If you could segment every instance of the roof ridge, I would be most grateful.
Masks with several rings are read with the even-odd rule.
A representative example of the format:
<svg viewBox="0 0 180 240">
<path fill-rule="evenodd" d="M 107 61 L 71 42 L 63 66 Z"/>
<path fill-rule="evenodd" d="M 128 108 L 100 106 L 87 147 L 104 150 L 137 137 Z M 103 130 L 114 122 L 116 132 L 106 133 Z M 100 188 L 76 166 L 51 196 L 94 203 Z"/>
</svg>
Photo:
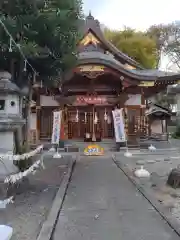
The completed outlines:
<svg viewBox="0 0 180 240">
<path fill-rule="evenodd" d="M 84 32 L 83 30 L 84 35 L 87 34 L 90 29 L 103 44 L 104 42 L 104 44 L 108 50 L 117 56 L 117 58 L 122 59 L 125 61 L 127 61 L 128 64 L 132 64 L 132 65 L 137 67 L 141 69 L 143 69 L 143 67 L 137 61 L 130 57 L 126 54 L 121 51 L 115 46 L 107 39 L 106 39 L 104 34 L 100 26 L 100 22 L 92 16 L 91 11 L 87 17 L 86 17 L 85 21 Z"/>
</svg>

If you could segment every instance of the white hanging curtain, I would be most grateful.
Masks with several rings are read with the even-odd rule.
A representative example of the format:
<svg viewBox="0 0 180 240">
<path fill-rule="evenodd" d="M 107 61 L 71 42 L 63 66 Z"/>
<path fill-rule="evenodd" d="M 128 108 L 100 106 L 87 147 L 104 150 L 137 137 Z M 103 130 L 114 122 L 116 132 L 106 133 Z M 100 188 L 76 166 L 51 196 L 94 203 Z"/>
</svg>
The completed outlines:
<svg viewBox="0 0 180 240">
<path fill-rule="evenodd" d="M 76 113 L 75 122 L 79 122 L 79 111 L 77 109 Z"/>
<path fill-rule="evenodd" d="M 85 119 L 84 117 L 84 122 L 87 123 L 87 112 L 84 113 L 85 117 L 84 115 Z"/>
<path fill-rule="evenodd" d="M 97 114 L 95 111 L 94 124 L 97 124 L 98 123 L 98 119 Z"/>
<path fill-rule="evenodd" d="M 108 116 L 105 108 L 104 119 L 106 122 L 108 120 Z"/>
</svg>

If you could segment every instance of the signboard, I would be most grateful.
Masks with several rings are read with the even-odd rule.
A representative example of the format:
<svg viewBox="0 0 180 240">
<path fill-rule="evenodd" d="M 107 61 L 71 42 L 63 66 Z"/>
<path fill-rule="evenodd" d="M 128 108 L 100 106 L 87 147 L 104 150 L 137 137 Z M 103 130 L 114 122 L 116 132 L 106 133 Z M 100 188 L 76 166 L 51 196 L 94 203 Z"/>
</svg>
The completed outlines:
<svg viewBox="0 0 180 240">
<path fill-rule="evenodd" d="M 98 65 L 83 65 L 85 66 L 80 66 L 79 68 L 80 72 L 104 72 L 104 66 Z"/>
<path fill-rule="evenodd" d="M 123 112 L 122 114 L 123 109 L 121 108 L 122 109 L 117 109 L 113 111 L 112 111 L 114 123 L 114 127 L 115 133 L 116 142 L 124 142 L 126 141 L 125 130 L 124 125 Z"/>
<path fill-rule="evenodd" d="M 154 85 L 154 81 L 141 81 L 139 85 L 137 86 L 144 87 L 153 87 Z"/>
<path fill-rule="evenodd" d="M 84 154 L 87 156 L 100 156 L 104 155 L 104 149 L 98 145 L 94 144 L 92 145 L 87 146 L 84 150 Z"/>
<path fill-rule="evenodd" d="M 54 111 L 53 114 L 53 125 L 52 134 L 51 143 L 54 144 L 59 144 L 60 136 L 61 125 L 62 111 Z"/>
<path fill-rule="evenodd" d="M 77 104 L 103 104 L 107 103 L 107 101 L 106 97 L 86 96 L 77 96 L 76 101 Z"/>
</svg>

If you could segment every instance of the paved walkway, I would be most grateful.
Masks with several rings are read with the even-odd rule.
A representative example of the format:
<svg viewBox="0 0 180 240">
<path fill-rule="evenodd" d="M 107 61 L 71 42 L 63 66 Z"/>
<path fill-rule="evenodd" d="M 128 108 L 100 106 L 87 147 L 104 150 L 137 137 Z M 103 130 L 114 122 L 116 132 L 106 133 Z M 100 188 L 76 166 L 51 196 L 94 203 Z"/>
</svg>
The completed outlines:
<svg viewBox="0 0 180 240">
<path fill-rule="evenodd" d="M 59 217 L 55 231 L 53 240 L 111 240 L 150 240 L 154 239 L 163 240 L 178 240 L 179 238 L 165 222 L 142 195 L 138 192 L 132 184 L 122 172 L 115 165 L 110 158 L 99 157 L 95 158 L 89 157 L 83 157 L 76 165 L 63 207 Z"/>
</svg>

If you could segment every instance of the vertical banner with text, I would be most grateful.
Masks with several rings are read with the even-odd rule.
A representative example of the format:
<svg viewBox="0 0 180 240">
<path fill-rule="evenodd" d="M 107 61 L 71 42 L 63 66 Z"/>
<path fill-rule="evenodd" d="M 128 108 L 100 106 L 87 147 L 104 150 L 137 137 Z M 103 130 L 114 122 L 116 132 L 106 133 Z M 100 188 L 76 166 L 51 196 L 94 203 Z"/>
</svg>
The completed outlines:
<svg viewBox="0 0 180 240">
<path fill-rule="evenodd" d="M 60 136 L 61 125 L 62 111 L 54 111 L 53 114 L 53 125 L 52 134 L 51 143 L 54 144 L 59 144 Z"/>
<path fill-rule="evenodd" d="M 117 109 L 113 111 L 112 111 L 114 123 L 115 136 L 116 142 L 125 142 L 126 140 L 125 130 L 124 125 L 123 113 L 123 109 L 121 108 L 122 109 Z"/>
</svg>

